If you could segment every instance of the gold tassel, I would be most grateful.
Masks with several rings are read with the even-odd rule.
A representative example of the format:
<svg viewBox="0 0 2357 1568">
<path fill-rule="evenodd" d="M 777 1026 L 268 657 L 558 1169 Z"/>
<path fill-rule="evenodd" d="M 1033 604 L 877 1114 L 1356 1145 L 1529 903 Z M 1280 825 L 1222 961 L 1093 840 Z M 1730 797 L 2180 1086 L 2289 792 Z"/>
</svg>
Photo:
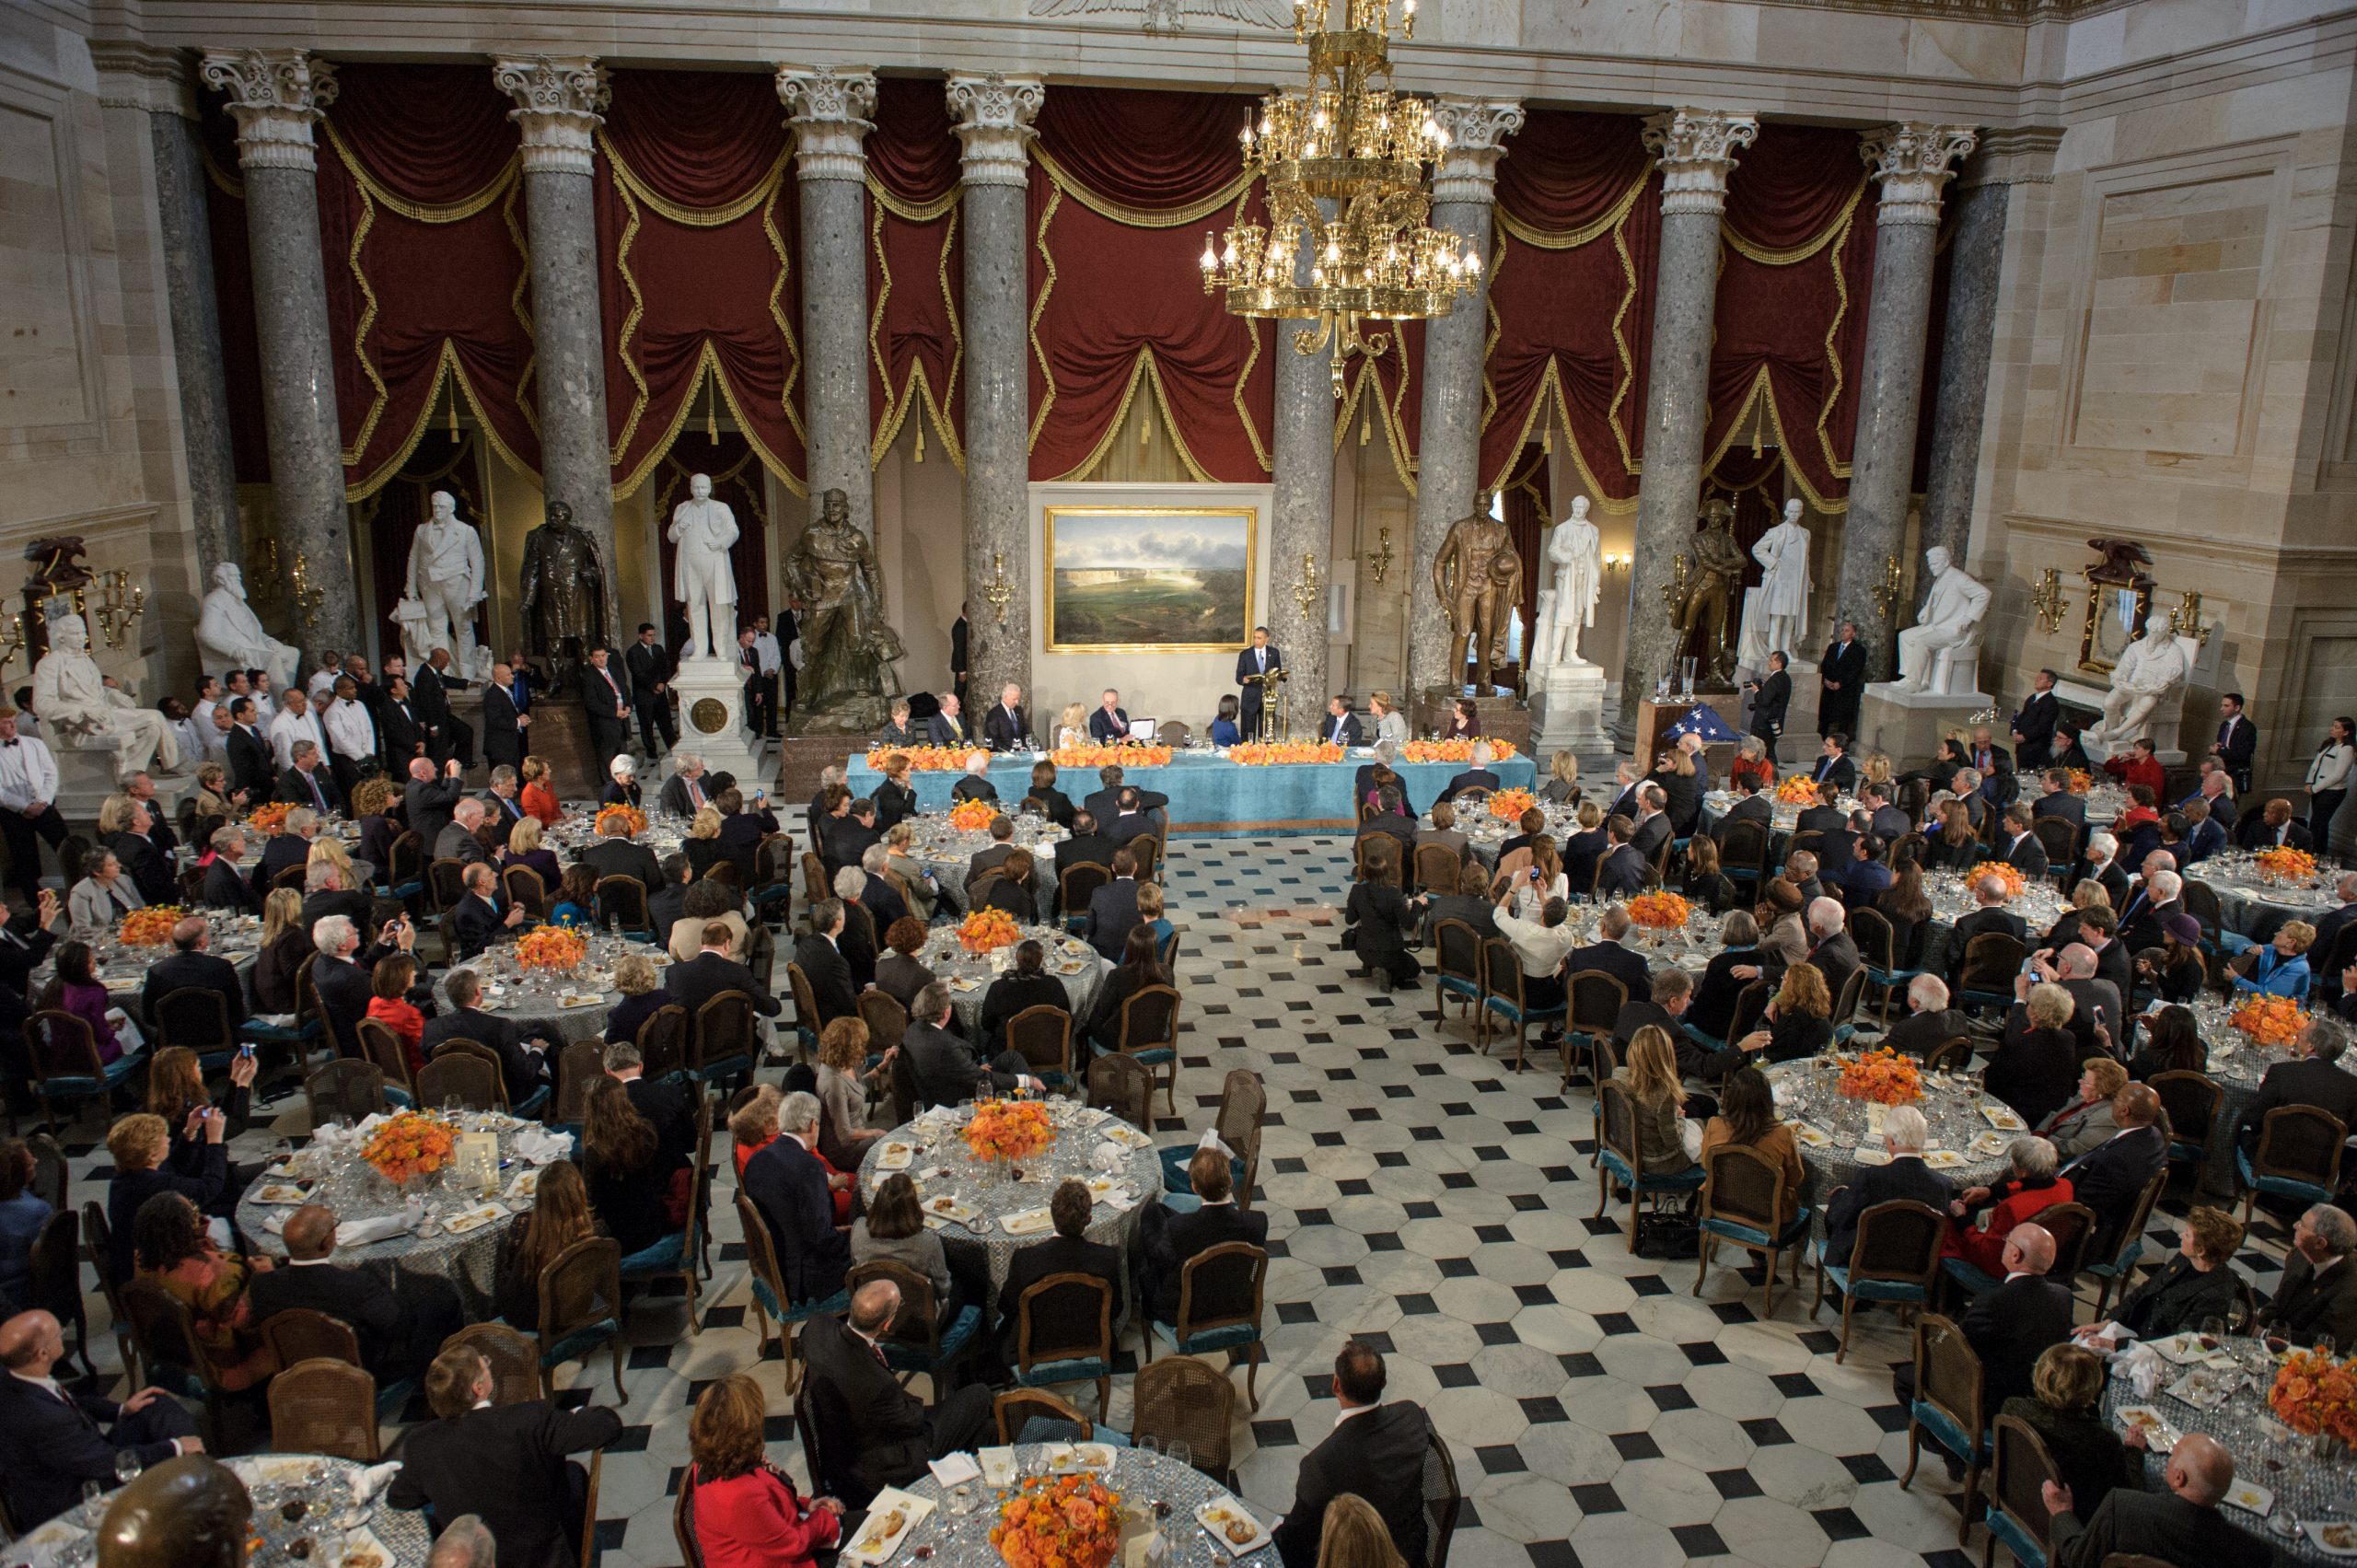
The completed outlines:
<svg viewBox="0 0 2357 1568">
<path fill-rule="evenodd" d="M 459 436 L 457 387 L 453 383 L 448 389 L 448 433 L 451 439 L 455 442 Z"/>
<path fill-rule="evenodd" d="M 1363 408 L 1362 414 L 1362 424 L 1359 435 L 1359 445 L 1364 447 L 1369 444 L 1371 439 L 1371 412 Z"/>
<path fill-rule="evenodd" d="M 1139 414 L 1139 444 L 1142 448 L 1151 446 L 1152 422 L 1144 403 L 1141 401 Z"/>
<path fill-rule="evenodd" d="M 1551 456 L 1551 422 L 1542 425 L 1542 454 Z"/>
<path fill-rule="evenodd" d="M 924 459 L 924 426 L 921 417 L 913 422 L 915 425 L 914 462 L 921 465 Z"/>
<path fill-rule="evenodd" d="M 717 389 L 716 373 L 713 373 L 710 380 L 707 400 L 706 435 L 708 441 L 716 442 L 717 437 L 716 420 Z"/>
</svg>

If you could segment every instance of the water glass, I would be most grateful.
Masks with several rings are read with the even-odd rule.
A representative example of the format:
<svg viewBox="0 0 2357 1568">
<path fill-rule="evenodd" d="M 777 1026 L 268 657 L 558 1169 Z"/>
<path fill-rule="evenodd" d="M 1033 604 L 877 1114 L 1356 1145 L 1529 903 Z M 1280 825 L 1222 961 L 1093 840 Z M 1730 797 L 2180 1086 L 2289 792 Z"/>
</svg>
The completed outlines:
<svg viewBox="0 0 2357 1568">
<path fill-rule="evenodd" d="M 1184 1438 L 1173 1437 L 1167 1441 L 1165 1451 L 1166 1457 L 1176 1465 L 1183 1467 L 1191 1467 L 1192 1461 L 1190 1444 Z"/>
<path fill-rule="evenodd" d="M 114 1469 L 119 1481 L 126 1485 L 137 1478 L 144 1470 L 144 1463 L 135 1448 L 127 1448 L 119 1451 L 115 1459 Z"/>
</svg>

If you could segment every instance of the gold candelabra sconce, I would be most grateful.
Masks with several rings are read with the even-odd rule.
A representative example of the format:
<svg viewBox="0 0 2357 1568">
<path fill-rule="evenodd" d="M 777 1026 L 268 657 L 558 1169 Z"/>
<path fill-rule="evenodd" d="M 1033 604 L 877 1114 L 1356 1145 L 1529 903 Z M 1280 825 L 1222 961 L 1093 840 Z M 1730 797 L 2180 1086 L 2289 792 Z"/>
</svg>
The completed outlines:
<svg viewBox="0 0 2357 1568">
<path fill-rule="evenodd" d="M 279 603 L 284 581 L 277 540 L 273 537 L 262 540 L 254 571 L 248 575 L 249 601 L 259 609 L 273 607 Z"/>
<path fill-rule="evenodd" d="M 5 621 L 0 621 L 0 673 L 5 673 L 7 667 L 26 647 L 27 637 L 26 612 L 18 611 L 6 617 Z"/>
<path fill-rule="evenodd" d="M 1314 631 L 1316 626 L 1312 611 L 1325 592 L 1319 581 L 1313 553 L 1304 553 L 1300 575 L 1291 591 L 1291 596 L 1296 604 L 1305 623 Z"/>
<path fill-rule="evenodd" d="M 2060 585 L 2059 569 L 2047 567 L 2040 575 L 2030 602 L 2041 630 L 2049 634 L 2058 631 L 2067 615 L 2068 600 Z"/>
<path fill-rule="evenodd" d="M 1379 528 L 1377 549 L 1365 557 L 1371 578 L 1375 585 L 1379 587 L 1385 584 L 1394 556 L 1391 545 L 1391 529 L 1387 527 Z"/>
<path fill-rule="evenodd" d="M 1661 588 L 1662 597 L 1666 610 L 1674 616 L 1684 602 L 1688 592 L 1689 575 L 1689 563 L 1687 554 L 1680 552 L 1674 556 L 1670 578 Z"/>
<path fill-rule="evenodd" d="M 304 553 L 297 551 L 288 578 L 293 603 L 305 632 L 313 632 L 317 629 L 319 609 L 324 598 L 323 590 L 311 585 L 308 562 Z"/>
<path fill-rule="evenodd" d="M 99 580 L 100 598 L 93 615 L 110 648 L 120 649 L 124 645 L 133 626 L 145 612 L 145 589 L 130 583 L 128 571 L 116 568 L 103 575 Z"/>
<path fill-rule="evenodd" d="M 1003 552 L 993 552 L 993 575 L 981 587 L 982 596 L 993 609 L 997 624 L 1003 627 L 1006 624 L 1008 606 L 1015 597 L 1015 586 L 1006 578 Z"/>
<path fill-rule="evenodd" d="M 1893 554 L 1887 556 L 1884 579 L 1874 587 L 1877 616 L 1887 623 L 1895 623 L 1898 610 L 1903 597 L 1903 575 L 1898 557 Z"/>
<path fill-rule="evenodd" d="M 2202 595 L 2197 590 L 2189 590 L 2182 593 L 2180 606 L 2167 612 L 2171 635 L 2191 638 L 2200 646 L 2206 646 L 2212 629 L 2202 621 Z"/>
</svg>

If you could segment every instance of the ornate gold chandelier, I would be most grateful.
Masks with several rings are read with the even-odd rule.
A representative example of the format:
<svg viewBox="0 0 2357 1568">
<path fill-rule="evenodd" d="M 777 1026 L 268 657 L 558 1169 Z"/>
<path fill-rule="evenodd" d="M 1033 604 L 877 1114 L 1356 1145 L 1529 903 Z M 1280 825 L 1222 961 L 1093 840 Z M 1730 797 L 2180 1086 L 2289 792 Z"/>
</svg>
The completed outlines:
<svg viewBox="0 0 2357 1568">
<path fill-rule="evenodd" d="M 1237 222 L 1215 243 L 1208 233 L 1202 261 L 1206 291 L 1225 290 L 1227 310 L 1244 317 L 1317 320 L 1294 333 L 1294 351 L 1307 356 L 1329 346 L 1334 390 L 1343 393 L 1345 362 L 1353 352 L 1379 356 L 1390 345 L 1389 332 L 1364 331 L 1361 322 L 1433 319 L 1448 313 L 1456 297 L 1477 285 L 1482 265 L 1475 246 L 1458 235 L 1431 226 L 1427 165 L 1443 154 L 1448 139 L 1425 101 L 1395 91 L 1387 55 L 1393 0 L 1339 0 L 1341 26 L 1328 27 L 1329 0 L 1295 0 L 1295 37 L 1307 44 L 1310 74 L 1304 88 L 1278 90 L 1264 99 L 1260 117 L 1241 133 L 1247 169 L 1262 176 L 1269 224 Z M 1400 0 L 1401 38 L 1412 39 L 1416 0 Z M 1307 282 L 1300 281 L 1298 263 L 1307 257 Z"/>
</svg>

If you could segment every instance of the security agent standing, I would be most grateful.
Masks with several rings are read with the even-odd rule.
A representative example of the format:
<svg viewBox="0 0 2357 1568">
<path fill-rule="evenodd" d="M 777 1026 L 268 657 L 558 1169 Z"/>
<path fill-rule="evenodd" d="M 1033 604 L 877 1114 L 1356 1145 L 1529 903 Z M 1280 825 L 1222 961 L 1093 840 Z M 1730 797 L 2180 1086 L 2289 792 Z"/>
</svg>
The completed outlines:
<svg viewBox="0 0 2357 1568">
<path fill-rule="evenodd" d="M 1770 672 L 1762 680 L 1746 683 L 1746 690 L 1752 692 L 1751 733 L 1761 740 L 1771 761 L 1781 766 L 1780 741 L 1784 729 L 1792 689 L 1787 655 L 1782 649 L 1770 654 Z"/>
</svg>

